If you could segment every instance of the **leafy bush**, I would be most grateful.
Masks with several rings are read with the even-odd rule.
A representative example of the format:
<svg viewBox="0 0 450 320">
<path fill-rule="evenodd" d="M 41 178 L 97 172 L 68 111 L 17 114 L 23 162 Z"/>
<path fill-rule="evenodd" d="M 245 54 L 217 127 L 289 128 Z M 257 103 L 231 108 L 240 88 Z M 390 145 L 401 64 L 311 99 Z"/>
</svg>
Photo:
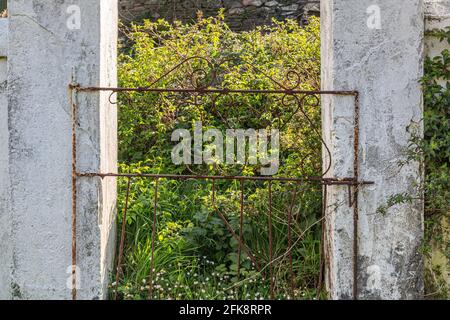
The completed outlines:
<svg viewBox="0 0 450 320">
<path fill-rule="evenodd" d="M 425 161 L 425 179 L 424 183 L 425 201 L 425 253 L 427 258 L 426 279 L 426 295 L 436 297 L 447 298 L 449 293 L 444 274 L 449 271 L 434 265 L 432 259 L 433 253 L 439 252 L 442 256 L 446 257 L 448 267 L 449 249 L 449 207 L 450 195 L 448 186 L 449 180 L 450 141 L 449 120 L 450 90 L 450 52 L 446 49 L 439 55 L 433 58 L 427 57 L 425 63 L 425 74 L 422 81 L 424 92 L 424 139 L 415 137 L 412 142 L 418 155 Z M 450 44 L 450 26 L 444 30 L 434 30 L 430 35 Z"/>
<path fill-rule="evenodd" d="M 238 244 L 219 215 L 218 210 L 226 217 L 232 227 L 239 233 L 241 185 L 238 181 L 215 181 L 214 202 L 211 181 L 178 181 L 158 179 L 157 230 L 154 258 L 154 275 L 152 299 L 224 299 L 233 298 L 256 299 L 269 297 L 268 182 L 248 181 L 242 186 L 244 193 L 244 209 L 243 238 L 265 270 L 259 273 L 244 249 L 238 257 Z M 234 89 L 279 89 L 283 87 L 311 90 L 319 88 L 320 58 L 319 22 L 314 17 L 304 29 L 294 21 L 274 22 L 274 26 L 261 27 L 250 32 L 236 33 L 231 31 L 220 16 L 206 19 L 200 17 L 196 24 L 188 25 L 179 23 L 171 24 L 163 20 L 155 22 L 145 21 L 143 25 L 126 30 L 128 48 L 123 48 L 120 58 L 119 78 L 121 87 L 189 88 L 195 85 Z M 231 126 L 235 128 L 267 128 L 276 127 L 281 129 L 281 164 L 278 174 L 282 176 L 303 177 L 321 174 L 320 110 L 314 97 L 305 98 L 304 113 L 297 112 L 298 105 L 291 96 L 282 101 L 276 94 L 228 94 L 224 95 L 140 92 L 119 94 L 119 154 L 122 172 L 190 174 L 190 168 L 174 165 L 171 160 L 171 133 L 178 128 L 192 129 L 193 121 L 202 120 L 205 127 L 225 130 Z M 272 216 L 273 224 L 273 248 L 276 298 L 312 298 L 320 294 L 316 289 L 320 267 L 320 244 L 321 186 L 273 182 Z M 127 222 L 123 280 L 118 284 L 119 296 L 126 299 L 143 299 L 148 298 L 153 214 L 156 179 L 135 178 L 131 188 Z M 287 250 L 287 216 L 295 187 L 299 189 L 292 210 L 293 254 L 295 279 L 295 287 L 292 291 Z M 257 175 L 258 166 L 226 167 L 206 166 L 196 170 L 210 174 L 230 174 Z M 119 210 L 123 210 L 125 202 L 126 179 L 119 179 Z M 168 70 L 191 57 L 198 57 L 189 60 L 173 72 L 160 79 Z M 242 261 L 238 274 L 238 259 Z M 287 69 L 296 71 L 286 74 Z"/>
</svg>

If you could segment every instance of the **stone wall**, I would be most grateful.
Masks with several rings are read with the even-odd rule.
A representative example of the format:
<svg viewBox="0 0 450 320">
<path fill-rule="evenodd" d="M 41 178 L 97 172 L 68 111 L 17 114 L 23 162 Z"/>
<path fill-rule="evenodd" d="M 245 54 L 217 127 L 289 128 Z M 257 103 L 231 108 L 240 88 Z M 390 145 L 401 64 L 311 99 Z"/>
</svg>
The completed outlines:
<svg viewBox="0 0 450 320">
<path fill-rule="evenodd" d="M 225 16 L 228 23 L 233 30 L 247 30 L 255 26 L 270 23 L 272 18 L 280 19 L 291 18 L 304 22 L 305 17 L 311 14 L 318 15 L 320 10 L 320 0 L 208 0 L 119 0 L 119 11 L 120 17 L 123 21 L 128 22 L 138 20 L 142 18 L 165 18 L 171 20 L 191 21 L 196 18 L 198 11 L 202 11 L 205 16 L 215 15 L 221 8 L 225 8 Z"/>
</svg>

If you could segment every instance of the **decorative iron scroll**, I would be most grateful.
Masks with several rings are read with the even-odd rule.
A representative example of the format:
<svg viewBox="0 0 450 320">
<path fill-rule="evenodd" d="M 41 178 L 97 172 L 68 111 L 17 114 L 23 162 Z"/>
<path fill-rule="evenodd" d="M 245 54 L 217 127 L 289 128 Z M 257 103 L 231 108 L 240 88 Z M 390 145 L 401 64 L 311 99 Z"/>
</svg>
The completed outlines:
<svg viewBox="0 0 450 320">
<path fill-rule="evenodd" d="M 199 120 L 204 120 L 210 114 L 221 120 L 225 129 L 242 128 L 249 127 L 249 119 L 258 119 L 258 124 L 264 127 L 278 129 L 281 133 L 289 123 L 294 123 L 297 128 L 301 126 L 309 128 L 323 147 L 325 160 L 323 164 L 322 177 L 328 173 L 331 167 L 331 151 L 323 139 L 319 123 L 315 123 L 310 115 L 314 112 L 320 113 L 320 96 L 324 94 L 330 94 L 356 96 L 354 91 L 324 91 L 302 90 L 302 76 L 297 70 L 288 70 L 284 76 L 279 79 L 262 71 L 252 64 L 242 64 L 238 57 L 233 57 L 219 61 L 214 61 L 198 56 L 187 58 L 158 77 L 148 80 L 148 86 L 133 88 L 75 88 L 79 91 L 89 91 L 93 90 L 110 91 L 109 101 L 113 104 L 126 104 L 144 112 L 145 108 L 167 109 L 164 118 L 170 122 L 185 118 L 195 107 L 203 113 Z M 233 68 L 237 68 L 236 72 L 251 72 L 262 75 L 264 79 L 256 79 L 253 84 L 253 88 L 236 88 L 233 84 L 225 89 L 221 84 L 226 83 L 225 74 Z M 223 175 L 238 175 L 245 169 L 244 165 L 239 172 L 227 172 L 219 169 L 215 172 L 208 172 L 188 167 L 189 171 L 194 175 L 216 174 Z M 246 101 L 244 97 L 257 97 L 261 102 L 256 108 L 253 103 Z M 295 146 L 286 145 L 286 150 L 294 151 Z M 177 104 L 176 108 L 168 107 L 174 100 Z M 303 161 L 307 161 L 309 157 L 318 155 L 305 155 Z M 120 100 L 116 100 L 116 94 L 120 94 Z M 262 86 L 271 87 L 270 89 L 261 89 Z M 153 100 L 155 96 L 159 96 L 157 102 Z M 151 97 L 151 103 L 145 97 Z M 191 64 L 195 60 L 195 67 Z M 242 110 L 246 111 L 243 116 Z"/>
</svg>

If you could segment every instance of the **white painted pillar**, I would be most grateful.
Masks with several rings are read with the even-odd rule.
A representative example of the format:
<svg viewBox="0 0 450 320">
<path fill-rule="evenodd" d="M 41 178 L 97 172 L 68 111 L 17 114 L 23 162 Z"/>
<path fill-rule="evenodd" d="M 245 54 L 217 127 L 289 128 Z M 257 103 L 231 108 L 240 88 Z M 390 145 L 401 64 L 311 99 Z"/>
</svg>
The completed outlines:
<svg viewBox="0 0 450 320">
<path fill-rule="evenodd" d="M 423 206 L 420 200 L 394 205 L 383 214 L 377 210 L 386 205 L 389 198 L 398 194 L 406 193 L 413 197 L 420 197 L 417 185 L 421 178 L 421 171 L 418 163 L 410 163 L 402 167 L 397 163 L 404 160 L 409 138 L 407 127 L 414 122 L 420 133 L 422 113 L 422 95 L 419 81 L 423 72 L 423 43 L 424 21 L 422 0 L 321 0 L 322 31 L 322 85 L 324 90 L 359 90 L 360 106 L 359 126 L 360 142 L 358 147 L 359 161 L 359 180 L 374 181 L 375 185 L 360 187 L 358 203 L 359 210 L 357 241 L 357 280 L 355 284 L 353 273 L 353 209 L 347 205 L 347 188 L 338 186 L 328 188 L 326 250 L 327 256 L 326 281 L 330 296 L 334 299 L 353 299 L 355 287 L 358 299 L 409 299 L 421 297 L 423 288 L 423 265 L 420 249 L 423 231 Z M 352 101 L 345 97 L 324 97 L 323 104 L 324 137 L 332 148 L 332 168 L 330 175 L 344 177 L 353 175 L 353 118 Z"/>
<path fill-rule="evenodd" d="M 10 243 L 11 229 L 11 221 L 8 207 L 9 203 L 9 189 L 8 160 L 8 140 L 9 136 L 8 129 L 8 111 L 6 89 L 7 67 L 7 50 L 8 20 L 5 18 L 0 18 L 0 300 L 8 299 L 10 297 L 9 292 L 10 268 L 12 260 Z"/>
<path fill-rule="evenodd" d="M 81 86 L 116 86 L 117 0 L 58 0 L 32 1 L 10 0 L 8 4 L 9 16 L 8 84 L 9 128 L 9 163 L 12 225 L 14 226 L 10 240 L 12 255 L 11 273 L 8 287 L 9 295 L 14 299 L 71 299 L 70 275 L 71 269 L 72 226 L 71 222 L 72 206 L 71 166 L 72 162 L 71 129 L 71 107 L 69 103 L 68 88 L 72 75 Z M 105 297 L 114 236 L 115 180 L 102 181 L 91 179 L 79 182 L 78 187 L 77 237 L 78 299 L 100 299 Z M 78 95 L 78 170 L 83 171 L 114 171 L 116 164 L 116 115 L 108 100 L 108 93 L 96 93 Z"/>
</svg>

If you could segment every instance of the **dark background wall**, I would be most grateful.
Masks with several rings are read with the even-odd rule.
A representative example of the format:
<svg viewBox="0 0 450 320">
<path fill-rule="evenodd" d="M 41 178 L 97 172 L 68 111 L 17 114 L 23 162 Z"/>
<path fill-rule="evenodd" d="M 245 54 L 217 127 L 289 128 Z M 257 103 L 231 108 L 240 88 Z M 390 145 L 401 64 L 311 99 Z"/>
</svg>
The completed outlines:
<svg viewBox="0 0 450 320">
<path fill-rule="evenodd" d="M 119 10 L 122 21 L 126 22 L 137 21 L 143 18 L 148 18 L 152 19 L 163 18 L 170 20 L 179 20 L 187 22 L 195 19 L 198 11 L 202 11 L 205 16 L 216 15 L 220 8 L 224 8 L 226 20 L 232 29 L 239 31 L 242 30 L 247 30 L 259 25 L 270 23 L 271 19 L 274 18 L 281 20 L 287 18 L 292 18 L 297 19 L 301 22 L 305 22 L 305 17 L 312 14 L 318 16 L 320 9 L 319 0 L 119 0 Z"/>
</svg>

